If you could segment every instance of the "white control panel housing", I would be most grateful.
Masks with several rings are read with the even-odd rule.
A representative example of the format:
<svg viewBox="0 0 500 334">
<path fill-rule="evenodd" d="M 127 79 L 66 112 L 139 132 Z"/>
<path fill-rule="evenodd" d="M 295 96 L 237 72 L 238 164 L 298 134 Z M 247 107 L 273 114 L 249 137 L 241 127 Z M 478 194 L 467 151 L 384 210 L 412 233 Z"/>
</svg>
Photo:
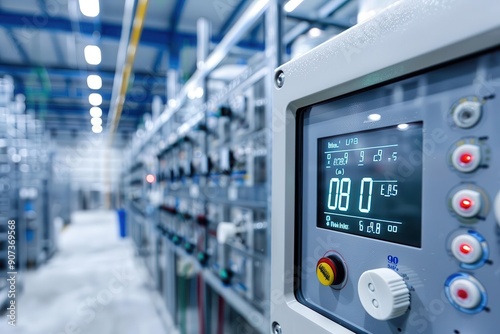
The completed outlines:
<svg viewBox="0 0 500 334">
<path fill-rule="evenodd" d="M 500 1 L 486 0 L 480 3 L 463 0 L 412 1 L 399 1 L 371 20 L 354 27 L 276 70 L 273 115 L 273 172 L 271 294 L 271 329 L 283 334 L 404 333 L 497 333 L 500 301 L 497 297 L 500 278 L 500 158 L 498 153 L 500 114 Z M 344 274 L 341 285 L 328 285 L 331 272 Z M 330 263 L 330 272 L 317 263 Z"/>
</svg>

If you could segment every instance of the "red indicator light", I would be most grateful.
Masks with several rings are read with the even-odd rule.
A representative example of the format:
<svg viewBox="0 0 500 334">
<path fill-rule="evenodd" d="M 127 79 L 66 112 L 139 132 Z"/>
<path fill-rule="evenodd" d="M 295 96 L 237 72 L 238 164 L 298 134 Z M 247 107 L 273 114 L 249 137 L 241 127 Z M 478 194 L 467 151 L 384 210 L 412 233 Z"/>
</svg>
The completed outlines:
<svg viewBox="0 0 500 334">
<path fill-rule="evenodd" d="M 468 153 L 465 153 L 460 156 L 460 162 L 463 164 L 468 164 L 473 161 L 473 157 L 472 155 Z"/>
<path fill-rule="evenodd" d="M 460 201 L 460 207 L 463 209 L 470 209 L 472 207 L 473 203 L 470 199 L 466 198 L 465 198 Z"/>
<path fill-rule="evenodd" d="M 463 289 L 459 289 L 457 292 L 458 297 L 462 299 L 467 299 L 468 297 L 468 293 L 467 291 Z"/>
<path fill-rule="evenodd" d="M 460 252 L 464 254 L 470 254 L 468 253 L 472 252 L 472 248 L 469 244 L 465 244 L 465 243 L 460 245 Z"/>
<path fill-rule="evenodd" d="M 156 179 L 156 177 L 154 175 L 150 174 L 149 173 L 146 177 L 146 181 L 149 183 L 154 183 Z"/>
</svg>

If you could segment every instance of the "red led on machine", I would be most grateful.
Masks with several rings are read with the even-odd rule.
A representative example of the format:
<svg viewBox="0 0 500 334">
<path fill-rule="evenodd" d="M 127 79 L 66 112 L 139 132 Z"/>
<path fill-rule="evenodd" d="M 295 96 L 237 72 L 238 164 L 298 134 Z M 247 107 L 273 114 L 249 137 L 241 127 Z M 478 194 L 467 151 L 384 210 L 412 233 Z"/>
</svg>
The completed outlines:
<svg viewBox="0 0 500 334">
<path fill-rule="evenodd" d="M 460 162 L 463 164 L 467 164 L 471 163 L 473 159 L 473 155 L 469 153 L 465 153 L 460 156 Z"/>
<path fill-rule="evenodd" d="M 154 175 L 150 174 L 149 173 L 146 177 L 146 181 L 151 184 L 155 182 L 156 181 L 156 177 Z"/>
<path fill-rule="evenodd" d="M 460 201 L 460 207 L 465 210 L 470 209 L 473 205 L 473 204 L 472 200 L 468 199 L 469 198 L 465 198 Z"/>
<path fill-rule="evenodd" d="M 464 243 L 462 244 L 461 244 L 459 248 L 461 253 L 466 254 L 467 254 L 471 253 L 473 249 L 472 248 L 469 244 Z"/>
</svg>

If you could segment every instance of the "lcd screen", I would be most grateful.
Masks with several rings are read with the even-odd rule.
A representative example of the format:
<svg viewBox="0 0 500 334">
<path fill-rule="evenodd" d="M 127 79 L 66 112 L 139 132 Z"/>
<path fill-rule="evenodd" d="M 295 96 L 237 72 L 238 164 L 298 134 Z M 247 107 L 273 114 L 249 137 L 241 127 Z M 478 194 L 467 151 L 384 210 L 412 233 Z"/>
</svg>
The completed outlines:
<svg viewBox="0 0 500 334">
<path fill-rule="evenodd" d="M 423 144 L 422 123 L 401 124 L 391 127 L 318 139 L 318 196 L 317 227 L 370 238 L 382 240 L 415 247 L 421 247 L 422 175 Z"/>
</svg>

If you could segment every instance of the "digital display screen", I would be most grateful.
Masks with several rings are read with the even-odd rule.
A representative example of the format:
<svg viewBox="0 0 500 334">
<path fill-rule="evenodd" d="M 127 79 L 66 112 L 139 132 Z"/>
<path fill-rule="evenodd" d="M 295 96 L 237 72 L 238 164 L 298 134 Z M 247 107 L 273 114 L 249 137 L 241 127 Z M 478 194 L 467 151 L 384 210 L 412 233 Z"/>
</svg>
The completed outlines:
<svg viewBox="0 0 500 334">
<path fill-rule="evenodd" d="M 345 233 L 417 247 L 421 247 L 421 228 L 423 135 L 421 122 L 417 123 L 402 124 L 392 127 L 318 139 L 318 199 L 317 226 L 323 228 Z"/>
</svg>

